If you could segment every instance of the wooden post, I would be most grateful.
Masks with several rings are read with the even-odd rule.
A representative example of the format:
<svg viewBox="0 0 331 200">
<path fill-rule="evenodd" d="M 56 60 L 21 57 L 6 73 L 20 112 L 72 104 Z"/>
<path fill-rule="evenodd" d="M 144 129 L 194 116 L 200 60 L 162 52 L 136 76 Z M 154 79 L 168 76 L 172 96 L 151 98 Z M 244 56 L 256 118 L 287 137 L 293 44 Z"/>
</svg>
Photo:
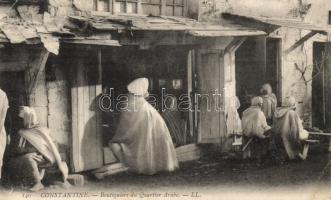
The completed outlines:
<svg viewBox="0 0 331 200">
<path fill-rule="evenodd" d="M 325 98 L 324 96 L 325 102 L 325 108 L 330 108 L 331 104 L 331 81 L 329 77 L 331 76 L 331 59 L 326 59 L 325 65 L 324 67 L 325 77 L 328 77 L 324 80 Z M 326 120 L 325 122 L 326 128 L 327 130 L 331 130 L 331 114 L 326 109 L 325 111 L 326 117 L 325 115 Z M 327 58 L 331 58 L 331 42 L 328 42 L 326 48 L 326 56 Z M 329 152 L 331 152 L 331 137 L 329 137 Z"/>
<path fill-rule="evenodd" d="M 101 116 L 100 111 L 98 108 L 98 98 L 102 91 L 101 80 L 102 67 L 101 62 L 101 49 L 96 52 L 94 50 L 93 53 L 86 51 L 85 54 L 75 57 L 77 59 L 75 69 L 72 74 L 73 82 L 71 90 L 72 101 L 72 143 L 71 158 L 72 170 L 75 172 L 79 172 L 98 168 L 103 165 L 102 131 L 101 126 Z M 93 59 L 93 62 L 86 62 L 89 60 Z M 87 54 L 91 57 L 86 58 Z M 92 80 L 90 76 L 95 77 Z"/>
<path fill-rule="evenodd" d="M 27 97 L 27 102 L 28 106 L 35 108 L 39 120 L 41 125 L 46 126 L 48 125 L 47 119 L 48 111 L 47 106 L 48 106 L 46 86 L 45 73 L 45 67 L 49 56 L 49 52 L 44 48 L 40 50 L 34 50 L 36 49 L 31 50 L 31 57 L 30 64 L 29 68 L 25 72 L 25 85 Z"/>
<path fill-rule="evenodd" d="M 161 0 L 161 15 L 165 15 L 166 11 L 166 0 Z"/>
</svg>

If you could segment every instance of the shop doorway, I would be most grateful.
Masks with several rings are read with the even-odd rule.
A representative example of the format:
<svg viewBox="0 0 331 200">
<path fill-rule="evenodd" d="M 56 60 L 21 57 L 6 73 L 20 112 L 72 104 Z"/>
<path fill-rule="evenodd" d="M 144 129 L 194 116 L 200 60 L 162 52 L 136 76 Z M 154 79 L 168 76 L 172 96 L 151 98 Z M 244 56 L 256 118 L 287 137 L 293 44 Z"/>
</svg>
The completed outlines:
<svg viewBox="0 0 331 200">
<path fill-rule="evenodd" d="M 242 112 L 250 106 L 250 99 L 254 96 L 259 95 L 259 91 L 261 86 L 264 82 L 263 78 L 265 73 L 266 58 L 265 55 L 265 37 L 250 37 L 240 46 L 236 52 L 235 56 L 236 58 L 235 62 L 236 68 L 236 94 L 239 100 L 240 100 L 241 106 L 238 111 L 241 116 Z"/>
<path fill-rule="evenodd" d="M 325 73 L 326 63 L 326 43 L 320 42 L 314 42 L 313 45 L 313 69 L 312 92 L 312 123 L 313 127 L 317 127 L 321 129 L 325 129 L 326 127 L 326 86 L 327 78 Z"/>
<path fill-rule="evenodd" d="M 16 122 L 20 121 L 18 117 L 19 107 L 25 105 L 26 99 L 25 100 L 24 81 L 24 72 L 19 71 L 17 72 L 0 72 L 0 87 L 7 95 L 7 96 L 9 103 L 9 110 L 8 108 L 5 124 L 6 132 L 12 136 L 10 137 L 15 137 L 17 134 L 20 127 L 20 125 Z"/>
<path fill-rule="evenodd" d="M 189 103 L 188 98 L 188 59 L 189 47 L 167 46 L 159 46 L 151 50 L 142 50 L 135 46 L 117 48 L 117 47 L 102 48 L 102 81 L 103 91 L 111 95 L 113 100 L 110 112 L 105 111 L 102 113 L 103 119 L 103 143 L 105 147 L 115 134 L 120 114 L 117 109 L 118 101 L 121 97 L 120 96 L 128 92 L 126 88 L 127 84 L 137 78 L 145 77 L 149 79 L 149 92 L 151 96 L 147 99 L 150 103 L 164 118 L 172 135 L 174 143 L 176 147 L 191 143 L 194 139 L 190 129 L 189 120 L 189 112 L 185 109 L 187 106 L 186 102 Z M 165 112 L 165 108 L 169 108 L 170 102 L 175 99 L 177 110 L 169 117 Z M 172 128 L 178 129 L 172 133 Z"/>
<path fill-rule="evenodd" d="M 281 39 L 277 38 L 267 38 L 266 41 L 266 64 L 264 82 L 270 84 L 273 90 L 273 92 L 276 96 L 280 106 L 281 104 L 282 95 L 281 92 Z"/>
<path fill-rule="evenodd" d="M 260 95 L 260 90 L 261 86 L 265 83 L 269 83 L 271 86 L 279 102 L 281 101 L 281 39 L 276 38 L 254 37 L 249 38 L 240 46 L 236 52 L 236 93 L 241 103 L 241 106 L 239 110 L 240 116 L 244 110 L 250 106 L 250 99 L 254 96 Z"/>
</svg>

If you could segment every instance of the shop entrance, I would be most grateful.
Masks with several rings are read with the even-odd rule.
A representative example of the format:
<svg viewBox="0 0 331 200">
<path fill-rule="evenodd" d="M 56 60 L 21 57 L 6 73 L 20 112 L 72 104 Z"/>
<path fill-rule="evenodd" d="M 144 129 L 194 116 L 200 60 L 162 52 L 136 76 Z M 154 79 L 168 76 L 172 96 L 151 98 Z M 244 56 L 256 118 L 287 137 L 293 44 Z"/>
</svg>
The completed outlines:
<svg viewBox="0 0 331 200">
<path fill-rule="evenodd" d="M 314 42 L 313 45 L 313 69 L 312 92 L 312 123 L 313 127 L 317 127 L 321 129 L 325 129 L 326 127 L 326 86 L 327 80 L 325 72 L 327 56 L 326 51 L 326 43 L 318 42 Z"/>
<path fill-rule="evenodd" d="M 250 99 L 254 96 L 260 95 L 260 90 L 261 86 L 265 83 L 269 83 L 273 89 L 273 93 L 277 96 L 279 103 L 281 99 L 281 40 L 277 38 L 251 37 L 246 40 L 238 49 L 236 52 L 236 93 L 241 103 L 241 106 L 239 110 L 240 115 L 244 110 L 250 106 Z"/>
<path fill-rule="evenodd" d="M 0 72 L 0 87 L 7 95 L 7 96 L 9 103 L 9 108 L 7 112 L 7 115 L 5 123 L 7 134 L 9 134 L 13 137 L 18 131 L 20 127 L 17 123 L 19 121 L 18 114 L 19 110 L 19 106 L 25 105 L 25 101 L 24 80 L 24 72 Z"/>
<path fill-rule="evenodd" d="M 145 77 L 149 79 L 149 91 L 150 95 L 148 99 L 150 103 L 162 116 L 166 122 L 176 147 L 191 143 L 194 137 L 190 135 L 189 124 L 189 114 L 187 107 L 189 102 L 188 95 L 188 66 L 187 61 L 189 50 L 187 47 L 159 46 L 151 50 L 142 50 L 137 47 L 123 47 L 119 48 L 115 47 L 102 49 L 102 80 L 103 92 L 112 95 L 112 111 L 102 111 L 103 125 L 103 143 L 105 147 L 114 135 L 116 131 L 120 113 L 117 108 L 120 104 L 121 96 L 127 94 L 126 85 L 137 78 Z M 165 111 L 172 106 L 177 108 L 169 112 Z"/>
</svg>

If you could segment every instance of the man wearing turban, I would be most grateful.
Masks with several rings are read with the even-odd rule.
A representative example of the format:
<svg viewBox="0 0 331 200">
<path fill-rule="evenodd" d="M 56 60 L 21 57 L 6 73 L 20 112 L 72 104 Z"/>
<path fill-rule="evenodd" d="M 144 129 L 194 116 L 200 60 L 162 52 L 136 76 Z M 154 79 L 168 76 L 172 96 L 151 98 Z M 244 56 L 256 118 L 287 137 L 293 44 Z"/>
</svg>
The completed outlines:
<svg viewBox="0 0 331 200">
<path fill-rule="evenodd" d="M 145 99 L 148 95 L 148 79 L 144 78 L 139 78 L 130 83 L 127 87 L 129 94 L 127 107 L 121 114 L 119 123 L 115 135 L 109 144 L 116 157 L 132 171 L 138 173 L 151 175 L 161 171 L 173 171 L 178 168 L 178 162 L 173 142 L 166 124 L 161 116 Z"/>
<path fill-rule="evenodd" d="M 257 158 L 260 163 L 262 158 L 265 155 L 268 147 L 268 141 L 264 139 L 266 139 L 266 132 L 272 128 L 267 124 L 266 118 L 261 109 L 264 100 L 260 97 L 254 97 L 251 101 L 251 106 L 243 112 L 242 121 L 242 127 L 244 139 L 244 158 L 248 158 L 252 157 L 251 153 Z"/>
<path fill-rule="evenodd" d="M 273 123 L 274 132 L 280 137 L 284 147 L 287 155 L 290 160 L 297 158 L 304 159 L 306 158 L 306 154 L 303 153 L 304 146 L 302 142 L 307 139 L 309 135 L 307 131 L 303 128 L 301 119 L 295 110 L 296 110 L 296 101 L 294 97 L 287 97 L 284 101 L 282 107 L 276 109 L 274 116 L 274 125 Z"/>
<path fill-rule="evenodd" d="M 65 184 L 68 176 L 68 168 L 65 162 L 62 161 L 58 150 L 50 136 L 47 128 L 39 125 L 36 113 L 34 109 L 29 107 L 22 106 L 18 116 L 23 119 L 23 128 L 19 130 L 19 135 L 20 137 L 17 146 L 11 150 L 12 156 L 8 163 L 8 168 L 10 180 L 15 183 L 19 183 L 25 186 L 28 186 L 30 191 L 36 191 L 40 190 L 44 187 L 41 181 L 43 180 L 46 171 L 47 174 L 47 169 L 53 168 L 59 171 L 62 177 L 62 180 Z"/>
</svg>

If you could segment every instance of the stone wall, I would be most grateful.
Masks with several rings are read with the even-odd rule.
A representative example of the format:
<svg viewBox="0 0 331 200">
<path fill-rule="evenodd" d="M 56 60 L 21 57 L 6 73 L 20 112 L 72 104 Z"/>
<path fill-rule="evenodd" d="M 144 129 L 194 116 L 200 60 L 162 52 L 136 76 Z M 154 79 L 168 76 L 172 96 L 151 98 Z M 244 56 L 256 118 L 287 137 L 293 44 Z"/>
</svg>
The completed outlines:
<svg viewBox="0 0 331 200">
<path fill-rule="evenodd" d="M 60 152 L 67 154 L 69 145 L 69 140 L 71 133 L 71 114 L 70 100 L 71 98 L 69 94 L 68 76 L 67 67 L 62 63 L 58 62 L 53 58 L 50 59 L 51 62 L 47 65 L 46 72 L 47 80 L 46 85 L 47 91 L 48 113 L 47 120 L 48 118 L 48 126 L 50 129 L 52 138 L 57 142 L 60 147 Z"/>
</svg>

